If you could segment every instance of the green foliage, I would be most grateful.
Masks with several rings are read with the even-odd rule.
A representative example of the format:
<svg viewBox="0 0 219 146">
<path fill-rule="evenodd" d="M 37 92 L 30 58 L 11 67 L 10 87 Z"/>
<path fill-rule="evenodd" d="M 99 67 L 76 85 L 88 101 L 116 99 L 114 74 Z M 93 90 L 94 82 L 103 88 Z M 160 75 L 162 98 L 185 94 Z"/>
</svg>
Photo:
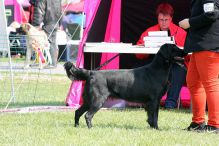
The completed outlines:
<svg viewBox="0 0 219 146">
<path fill-rule="evenodd" d="M 80 126 L 77 128 L 74 127 L 74 111 L 58 112 L 44 112 L 20 114 L 16 113 L 10 114 L 1 114 L 0 127 L 0 145 L 4 146 L 9 145 L 23 146 L 26 145 L 37 146 L 41 145 L 62 146 L 78 145 L 83 146 L 132 146 L 195 146 L 199 145 L 208 146 L 218 146 L 219 136 L 218 134 L 214 134 L 190 132 L 183 130 L 185 128 L 191 123 L 191 114 L 189 110 L 174 110 L 168 111 L 161 109 L 159 116 L 159 124 L 160 130 L 151 129 L 146 122 L 146 114 L 143 109 L 129 109 L 117 110 L 113 109 L 111 110 L 101 110 L 93 117 L 93 128 L 89 129 L 87 128 L 83 115 L 80 120 Z"/>
</svg>

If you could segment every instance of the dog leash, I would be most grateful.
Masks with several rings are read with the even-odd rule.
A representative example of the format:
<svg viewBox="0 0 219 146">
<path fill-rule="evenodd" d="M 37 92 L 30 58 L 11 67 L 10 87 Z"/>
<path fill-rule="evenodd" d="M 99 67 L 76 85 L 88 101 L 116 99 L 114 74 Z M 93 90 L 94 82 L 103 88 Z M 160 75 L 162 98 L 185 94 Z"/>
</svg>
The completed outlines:
<svg viewBox="0 0 219 146">
<path fill-rule="evenodd" d="M 121 53 L 117 54 L 108 60 L 106 61 L 98 67 L 93 70 L 99 70 L 104 66 L 108 64 L 114 59 L 120 55 L 120 54 Z M 186 69 L 185 65 L 183 65 L 177 62 L 173 62 L 175 63 L 185 70 L 187 71 L 187 67 Z"/>
<path fill-rule="evenodd" d="M 120 55 L 121 54 L 117 54 L 111 58 L 110 59 L 106 61 L 98 67 L 93 70 L 100 70 L 101 68 L 109 63 L 114 59 Z"/>
</svg>

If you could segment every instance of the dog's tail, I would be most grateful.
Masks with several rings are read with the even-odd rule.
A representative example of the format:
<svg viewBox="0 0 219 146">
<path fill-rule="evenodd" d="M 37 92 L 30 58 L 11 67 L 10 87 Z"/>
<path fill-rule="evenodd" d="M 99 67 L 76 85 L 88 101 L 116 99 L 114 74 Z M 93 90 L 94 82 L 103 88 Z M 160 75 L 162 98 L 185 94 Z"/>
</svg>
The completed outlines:
<svg viewBox="0 0 219 146">
<path fill-rule="evenodd" d="M 88 70 L 80 68 L 75 67 L 73 63 L 69 62 L 66 62 L 64 65 L 64 67 L 66 71 L 67 75 L 69 78 L 69 79 L 74 80 L 87 80 L 87 79 L 90 75 L 90 70 Z"/>
</svg>

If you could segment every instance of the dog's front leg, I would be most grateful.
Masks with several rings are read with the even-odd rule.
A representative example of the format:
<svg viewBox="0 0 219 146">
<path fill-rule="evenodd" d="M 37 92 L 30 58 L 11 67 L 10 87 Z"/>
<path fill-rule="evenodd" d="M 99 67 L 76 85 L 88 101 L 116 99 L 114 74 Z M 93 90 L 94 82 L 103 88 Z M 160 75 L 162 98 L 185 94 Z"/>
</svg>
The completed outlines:
<svg viewBox="0 0 219 146">
<path fill-rule="evenodd" d="M 159 106 L 157 102 L 155 101 L 151 101 L 147 103 L 146 104 L 145 109 L 147 113 L 148 117 L 148 120 L 147 121 L 151 128 L 158 129 L 158 110 Z"/>
</svg>

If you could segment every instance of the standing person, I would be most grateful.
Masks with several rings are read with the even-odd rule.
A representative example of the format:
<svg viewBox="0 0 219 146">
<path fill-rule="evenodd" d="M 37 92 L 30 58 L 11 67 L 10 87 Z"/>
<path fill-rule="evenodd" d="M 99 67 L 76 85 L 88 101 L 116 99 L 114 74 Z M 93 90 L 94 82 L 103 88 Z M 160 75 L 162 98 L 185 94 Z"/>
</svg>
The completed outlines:
<svg viewBox="0 0 219 146">
<path fill-rule="evenodd" d="M 192 52 L 188 69 L 187 79 L 187 85 L 190 91 L 192 100 L 192 111 L 193 115 L 191 125 L 186 129 L 189 131 L 205 131 L 219 133 L 219 52 L 219 10 L 218 12 L 219 4 L 219 0 L 192 0 L 191 7 L 191 16 L 179 22 L 179 26 L 185 29 L 189 29 L 184 49 L 187 53 Z M 206 102 L 207 100 L 208 114 L 208 121 L 206 126 L 205 124 L 205 120 Z"/>
<path fill-rule="evenodd" d="M 158 22 L 159 23 L 149 28 L 144 32 L 142 34 L 140 38 L 137 43 L 137 45 L 142 45 L 144 44 L 143 37 L 148 36 L 148 32 L 151 31 L 168 31 L 168 35 L 174 37 L 177 46 L 183 47 L 184 45 L 185 40 L 186 36 L 186 32 L 181 28 L 173 23 L 172 20 L 174 12 L 174 10 L 172 6 L 168 3 L 163 3 L 159 4 L 156 10 L 156 14 Z M 165 103 L 165 108 L 170 109 L 176 108 L 177 107 L 177 103 L 181 89 L 185 81 L 186 75 L 186 70 L 176 64 L 173 64 L 170 74 L 169 78 L 170 82 L 170 87 L 167 93 L 167 97 Z M 144 64 L 150 62 L 154 58 L 151 58 L 151 55 L 147 54 L 136 54 L 137 59 L 141 59 Z"/>
<path fill-rule="evenodd" d="M 52 61 L 53 62 L 44 68 L 55 68 L 57 65 L 58 50 L 58 46 L 56 43 L 56 36 L 57 30 L 59 27 L 59 22 L 61 15 L 61 0 L 30 0 L 30 4 L 31 2 L 34 6 L 33 20 L 32 21 L 33 26 L 40 28 L 41 24 L 42 26 L 42 28 L 46 33 L 48 37 L 48 39 L 50 43 L 50 52 Z"/>
</svg>

